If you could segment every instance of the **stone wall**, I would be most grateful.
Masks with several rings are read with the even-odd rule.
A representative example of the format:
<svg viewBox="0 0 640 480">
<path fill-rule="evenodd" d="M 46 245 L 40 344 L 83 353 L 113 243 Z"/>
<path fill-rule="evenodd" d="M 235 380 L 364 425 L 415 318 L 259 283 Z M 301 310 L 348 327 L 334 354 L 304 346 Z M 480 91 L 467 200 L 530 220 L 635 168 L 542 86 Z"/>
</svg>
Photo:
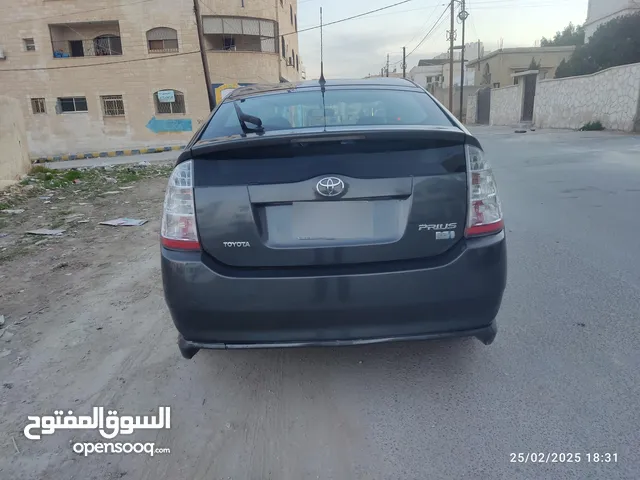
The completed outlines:
<svg viewBox="0 0 640 480">
<path fill-rule="evenodd" d="M 434 87 L 432 91 L 433 95 L 448 109 L 449 101 L 449 88 Z M 475 96 L 480 87 L 476 86 L 465 86 L 463 92 L 464 97 L 463 102 L 463 119 L 466 118 L 466 112 L 468 97 Z M 453 114 L 458 118 L 460 118 L 460 87 L 454 87 L 453 102 Z M 475 120 L 475 113 L 473 119 Z"/>
<path fill-rule="evenodd" d="M 640 63 L 636 64 L 614 67 L 591 75 L 539 81 L 537 85 L 534 112 L 534 123 L 541 128 L 563 128 L 576 129 L 591 121 L 600 121 L 606 129 L 626 131 L 640 131 L 640 114 L 639 110 L 640 88 Z"/>
<path fill-rule="evenodd" d="M 490 125 L 512 126 L 521 122 L 522 100 L 522 84 L 491 90 L 491 96 L 490 119 Z"/>
<path fill-rule="evenodd" d="M 475 124 L 477 120 L 477 102 L 478 98 L 477 93 L 470 95 L 467 99 L 467 107 L 465 123 L 469 125 Z"/>
<path fill-rule="evenodd" d="M 22 175 L 27 173 L 31 167 L 28 151 L 25 124 L 19 101 L 5 96 L 0 96 L 0 190 L 7 186 L 12 184 L 19 180 Z"/>
</svg>

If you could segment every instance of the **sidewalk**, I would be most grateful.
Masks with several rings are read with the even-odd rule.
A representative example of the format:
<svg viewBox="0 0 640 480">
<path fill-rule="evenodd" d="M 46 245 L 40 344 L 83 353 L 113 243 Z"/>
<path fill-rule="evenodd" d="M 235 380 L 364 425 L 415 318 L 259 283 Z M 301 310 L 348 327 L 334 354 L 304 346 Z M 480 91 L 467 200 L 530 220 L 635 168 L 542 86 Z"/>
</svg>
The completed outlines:
<svg viewBox="0 0 640 480">
<path fill-rule="evenodd" d="M 107 157 L 88 159 L 47 162 L 39 164 L 51 169 L 64 169 L 79 168 L 96 167 L 116 165 L 136 164 L 145 161 L 151 163 L 176 161 L 181 152 L 179 151 L 167 151 L 159 153 L 150 153 L 127 156 L 113 157 Z"/>
</svg>

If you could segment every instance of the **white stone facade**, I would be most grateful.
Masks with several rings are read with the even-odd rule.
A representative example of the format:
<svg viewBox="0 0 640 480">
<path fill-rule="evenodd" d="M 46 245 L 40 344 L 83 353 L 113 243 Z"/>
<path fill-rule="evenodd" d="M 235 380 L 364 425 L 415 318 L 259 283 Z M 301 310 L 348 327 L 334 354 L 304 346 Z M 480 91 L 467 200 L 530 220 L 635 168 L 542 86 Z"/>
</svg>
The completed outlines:
<svg viewBox="0 0 640 480">
<path fill-rule="evenodd" d="M 640 128 L 639 108 L 640 90 L 640 63 L 615 67 L 591 75 L 539 81 L 536 90 L 534 113 L 534 123 L 541 128 L 563 128 L 576 129 L 591 121 L 600 121 L 606 129 L 631 132 Z M 495 95 L 492 99 L 492 113 L 493 107 Z"/>
<path fill-rule="evenodd" d="M 519 84 L 491 90 L 490 125 L 509 126 L 514 125 L 519 123 L 521 119 L 523 92 L 522 83 Z"/>
<path fill-rule="evenodd" d="M 478 98 L 477 93 L 468 96 L 467 102 L 467 106 L 466 119 L 465 123 L 469 125 L 475 124 L 477 120 L 477 102 Z"/>
</svg>

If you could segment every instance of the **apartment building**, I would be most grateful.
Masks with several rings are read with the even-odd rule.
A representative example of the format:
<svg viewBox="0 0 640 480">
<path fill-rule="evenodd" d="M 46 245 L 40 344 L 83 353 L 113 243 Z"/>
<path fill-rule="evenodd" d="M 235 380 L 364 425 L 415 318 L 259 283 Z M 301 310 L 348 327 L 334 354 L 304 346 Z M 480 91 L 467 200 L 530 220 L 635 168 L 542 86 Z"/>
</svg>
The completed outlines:
<svg viewBox="0 0 640 480">
<path fill-rule="evenodd" d="M 588 40 L 595 32 L 599 26 L 617 17 L 640 12 L 640 1 L 636 0 L 589 0 L 588 7 L 587 19 L 584 25 L 585 33 L 585 40 Z"/>
<path fill-rule="evenodd" d="M 18 99 L 22 107 L 31 156 L 69 154 L 185 143 L 208 115 L 209 109 L 192 0 L 4 0 L 0 7 L 0 94 Z M 213 87 L 219 101 L 225 92 L 239 85 L 296 81 L 304 70 L 298 47 L 297 30 L 297 0 L 199 0 L 205 43 Z"/>
</svg>

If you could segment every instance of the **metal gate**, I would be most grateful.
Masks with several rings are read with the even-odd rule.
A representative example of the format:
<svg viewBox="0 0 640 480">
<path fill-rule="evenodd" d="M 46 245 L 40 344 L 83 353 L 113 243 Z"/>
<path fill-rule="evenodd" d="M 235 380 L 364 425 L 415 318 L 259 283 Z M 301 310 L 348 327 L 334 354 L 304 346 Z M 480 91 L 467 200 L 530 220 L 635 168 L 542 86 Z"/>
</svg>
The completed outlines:
<svg viewBox="0 0 640 480">
<path fill-rule="evenodd" d="M 530 75 L 524 75 L 524 93 L 523 97 L 522 120 L 524 122 L 531 122 L 533 119 L 534 107 L 535 95 L 537 79 L 537 75 L 534 74 Z"/>
<path fill-rule="evenodd" d="M 477 95 L 477 112 L 476 112 L 478 124 L 484 124 L 488 125 L 490 122 L 490 115 L 491 93 L 491 89 L 492 88 L 488 87 L 483 89 L 478 90 Z"/>
</svg>

